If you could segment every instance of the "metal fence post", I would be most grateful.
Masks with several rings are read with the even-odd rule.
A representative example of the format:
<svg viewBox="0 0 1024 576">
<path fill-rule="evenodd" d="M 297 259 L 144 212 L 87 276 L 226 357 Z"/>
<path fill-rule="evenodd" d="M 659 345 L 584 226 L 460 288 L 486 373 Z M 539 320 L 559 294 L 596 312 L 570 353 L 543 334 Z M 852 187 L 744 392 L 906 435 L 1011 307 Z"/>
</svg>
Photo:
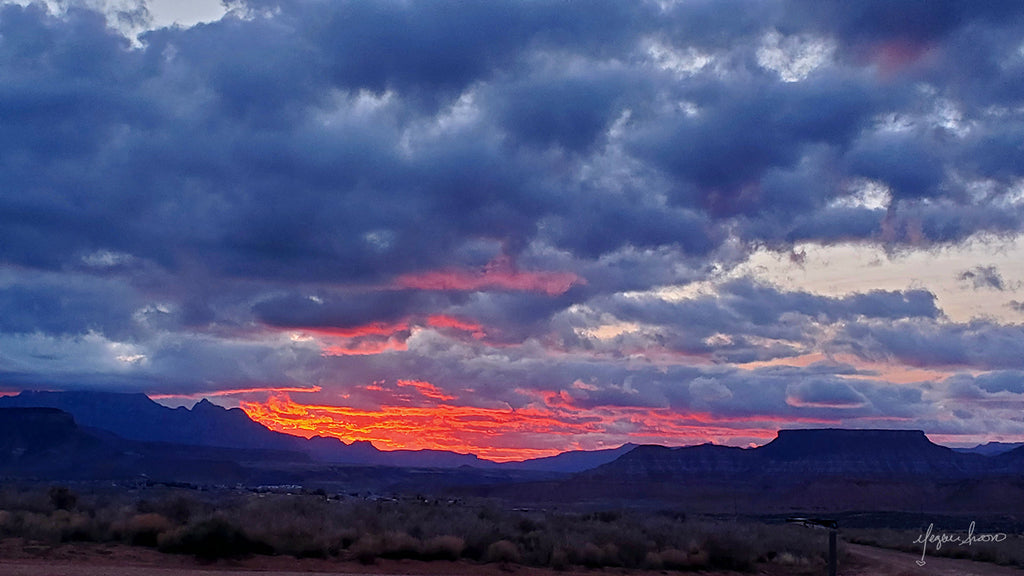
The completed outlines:
<svg viewBox="0 0 1024 576">
<path fill-rule="evenodd" d="M 828 576 L 837 576 L 837 529 L 829 529 L 829 547 L 828 570 Z"/>
</svg>

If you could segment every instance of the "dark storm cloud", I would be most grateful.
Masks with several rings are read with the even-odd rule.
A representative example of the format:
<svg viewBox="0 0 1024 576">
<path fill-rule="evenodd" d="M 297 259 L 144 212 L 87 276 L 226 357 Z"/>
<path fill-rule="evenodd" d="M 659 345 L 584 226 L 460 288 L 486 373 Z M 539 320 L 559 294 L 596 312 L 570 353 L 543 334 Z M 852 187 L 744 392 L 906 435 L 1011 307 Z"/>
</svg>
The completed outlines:
<svg viewBox="0 0 1024 576">
<path fill-rule="evenodd" d="M 935 42 L 959 29 L 978 23 L 991 25 L 1021 18 L 1020 6 L 1011 0 L 998 0 L 976 7 L 952 0 L 889 2 L 885 0 L 868 0 L 851 4 L 840 0 L 789 0 L 788 4 L 796 20 L 805 26 L 833 33 L 850 41 L 874 41 L 902 38 L 923 42 Z"/>
<path fill-rule="evenodd" d="M 804 183 L 855 176 L 885 180 L 899 200 L 939 195 L 948 160 L 958 161 L 985 140 L 940 141 L 872 132 L 871 125 L 880 114 L 915 114 L 927 99 L 903 84 L 882 84 L 853 67 L 829 67 L 801 82 L 781 82 L 739 44 L 716 45 L 723 37 L 758 44 L 767 30 L 802 21 L 809 6 L 757 8 L 766 20 L 757 28 L 745 16 L 729 18 L 703 4 L 673 6 L 664 13 L 653 3 L 610 3 L 602 5 L 496 3 L 484 5 L 286 2 L 249 5 L 250 18 L 233 17 L 195 28 L 155 30 L 134 50 L 96 14 L 77 9 L 58 19 L 37 7 L 4 6 L 5 94 L 5 188 L 19 191 L 4 198 L 5 259 L 33 266 L 57 267 L 89 251 L 107 249 L 130 253 L 172 269 L 188 258 L 221 273 L 252 278 L 382 279 L 402 271 L 442 266 L 467 240 L 489 236 L 517 250 L 540 238 L 588 259 L 632 247 L 681 246 L 687 253 L 706 255 L 727 237 L 724 226 L 739 215 L 748 240 L 864 238 L 878 233 L 874 214 L 840 232 L 820 222 L 834 190 Z M 611 126 L 622 117 L 621 142 L 641 173 L 626 190 L 608 190 L 606 182 L 567 182 L 564 176 L 586 168 L 586 155 L 606 154 Z M 651 39 L 713 50 L 733 68 L 721 76 L 709 64 L 686 81 L 653 66 L 644 48 Z M 824 33 L 876 26 L 884 37 L 887 8 L 838 10 Z M 444 134 L 437 120 L 465 95 L 472 95 L 474 118 Z M 940 224 L 927 238 L 945 242 L 992 226 L 1005 229 L 992 213 L 951 234 Z M 940 17 L 914 36 L 945 38 L 958 17 Z M 655 103 L 688 100 L 699 110 L 693 118 Z M 643 191 L 656 179 L 664 186 L 668 206 Z M 548 148 L 575 155 L 558 160 L 537 155 Z M 698 30 L 691 23 L 703 19 L 718 28 Z M 997 20 L 978 11 L 980 22 Z M 1020 172 L 1004 167 L 1003 178 Z"/>
<path fill-rule="evenodd" d="M 39 5 L 0 5 L 0 370 L 4 382 L 139 387 L 163 391 L 274 384 L 350 387 L 380 380 L 423 379 L 473 405 L 526 407 L 552 392 L 576 407 L 665 407 L 733 416 L 846 418 L 926 414 L 920 395 L 837 365 L 741 370 L 730 365 L 837 351 L 919 365 L 1015 370 L 1021 366 L 1020 327 L 987 321 L 961 325 L 945 319 L 931 290 L 871 291 L 834 298 L 723 277 L 758 246 L 790 251 L 796 243 L 880 242 L 892 250 L 953 244 L 978 233 L 1016 234 L 1024 216 L 1019 194 L 1024 59 L 1019 32 L 1024 14 L 1018 3 L 757 1 L 635 2 L 359 2 L 256 0 L 230 3 L 230 14 L 214 23 L 149 31 L 135 44 L 78 3 L 56 15 Z M 711 293 L 676 300 L 654 297 L 649 290 L 710 280 Z M 387 344 L 378 350 L 313 338 L 304 332 L 344 339 L 366 327 Z M 1008 289 L 998 272 L 980 267 L 965 271 L 964 282 Z M 869 202 L 857 195 L 866 187 L 886 192 Z M 594 332 L 626 323 L 609 337 Z"/>
<path fill-rule="evenodd" d="M 56 279 L 23 282 L 0 289 L 0 310 L 4 311 L 0 318 L 0 332 L 10 334 L 29 334 L 40 332 L 57 336 L 78 336 L 93 332 L 102 333 L 116 339 L 131 340 L 140 335 L 135 328 L 132 315 L 143 302 L 133 291 L 119 283 L 84 277 L 80 277 L 73 286 Z"/>
<path fill-rule="evenodd" d="M 867 400 L 849 385 L 842 382 L 809 378 L 790 386 L 787 390 L 787 403 L 793 406 L 801 407 L 805 406 L 842 409 L 849 408 L 860 408 L 866 404 Z"/>
<path fill-rule="evenodd" d="M 990 320 L 976 320 L 962 324 L 919 319 L 910 319 L 887 323 L 869 322 L 847 325 L 842 336 L 836 339 L 837 346 L 855 353 L 865 358 L 878 360 L 895 359 L 912 366 L 929 367 L 944 367 L 963 366 L 986 370 L 1020 368 L 1024 363 L 1024 326 L 1016 324 L 1001 325 Z"/>
<path fill-rule="evenodd" d="M 891 291 L 878 290 L 842 298 L 821 296 L 805 292 L 782 291 L 771 286 L 743 279 L 728 282 L 719 287 L 718 293 L 674 302 L 652 297 L 617 297 L 601 308 L 624 321 L 638 321 L 653 325 L 676 325 L 707 332 L 720 330 L 731 333 L 742 324 L 776 330 L 780 336 L 786 330 L 784 318 L 793 314 L 831 322 L 863 316 L 874 318 L 935 318 L 939 313 L 933 294 L 925 290 Z"/>
<path fill-rule="evenodd" d="M 838 298 L 814 295 L 806 292 L 788 292 L 746 280 L 735 280 L 717 287 L 716 293 L 674 301 L 651 296 L 617 296 L 609 299 L 599 298 L 587 302 L 588 312 L 562 315 L 552 324 L 567 345 L 611 351 L 666 350 L 706 357 L 723 363 L 744 363 L 790 357 L 810 352 L 816 343 L 821 344 L 822 330 L 831 325 L 856 325 L 866 319 L 936 318 L 940 314 L 933 294 L 923 290 L 910 290 L 902 292 L 875 291 Z M 642 327 L 628 330 L 610 341 L 595 341 L 579 334 L 612 321 L 634 323 Z"/>
<path fill-rule="evenodd" d="M 347 329 L 356 328 L 379 322 L 392 323 L 407 320 L 411 315 L 428 313 L 444 309 L 446 303 L 444 299 L 412 291 L 382 291 L 345 294 L 329 294 L 307 296 L 293 295 L 277 297 L 260 302 L 252 308 L 257 318 L 268 325 L 286 328 L 340 328 Z"/>
<path fill-rule="evenodd" d="M 985 373 L 973 377 L 966 375 L 958 375 L 961 381 L 972 384 L 984 392 L 991 393 L 1010 392 L 1016 394 L 1024 394 L 1024 371 L 1020 370 L 999 370 Z"/>
<path fill-rule="evenodd" d="M 694 117 L 683 115 L 651 117 L 651 124 L 634 134 L 633 148 L 670 174 L 693 187 L 678 189 L 685 194 L 672 198 L 682 204 L 699 207 L 718 218 L 769 211 L 780 217 L 785 213 L 799 213 L 820 207 L 829 197 L 799 191 L 799 187 L 775 186 L 764 180 L 775 171 L 794 168 L 806 154 L 817 153 L 821 145 L 846 149 L 872 116 L 881 111 L 886 95 L 878 96 L 871 91 L 872 86 L 861 77 L 825 76 L 798 83 L 781 83 L 767 74 L 759 73 L 751 78 L 740 76 L 735 80 L 700 78 L 696 89 L 684 90 L 678 97 L 692 100 L 702 110 Z"/>
</svg>

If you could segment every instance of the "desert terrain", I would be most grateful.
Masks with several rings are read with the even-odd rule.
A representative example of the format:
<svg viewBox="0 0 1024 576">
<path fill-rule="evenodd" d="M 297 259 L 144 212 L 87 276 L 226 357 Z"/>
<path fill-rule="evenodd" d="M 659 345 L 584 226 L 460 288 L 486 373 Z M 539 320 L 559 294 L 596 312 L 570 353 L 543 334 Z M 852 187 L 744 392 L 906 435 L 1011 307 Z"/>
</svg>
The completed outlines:
<svg viewBox="0 0 1024 576">
<path fill-rule="evenodd" d="M 5 540 L 0 545 L 0 576 L 169 576 L 295 576 L 311 574 L 335 574 L 348 576 L 555 576 L 617 574 L 636 576 L 665 576 L 665 571 L 579 570 L 553 570 L 511 565 L 481 565 L 459 562 L 387 561 L 371 566 L 318 559 L 300 559 L 285 557 L 262 557 L 211 563 L 202 563 L 188 557 L 166 555 L 155 551 L 120 545 L 101 546 L 77 544 L 52 547 L 34 546 L 21 540 Z M 999 566 L 962 559 L 927 558 L 924 568 L 915 564 L 919 557 L 910 553 L 844 543 L 846 554 L 838 572 L 841 576 L 912 576 L 924 574 L 931 576 L 1012 576 L 1023 573 L 1019 568 Z M 821 573 L 820 569 L 760 566 L 752 573 L 770 576 L 802 576 Z M 704 576 L 733 576 L 744 573 L 716 571 L 700 573 Z"/>
</svg>

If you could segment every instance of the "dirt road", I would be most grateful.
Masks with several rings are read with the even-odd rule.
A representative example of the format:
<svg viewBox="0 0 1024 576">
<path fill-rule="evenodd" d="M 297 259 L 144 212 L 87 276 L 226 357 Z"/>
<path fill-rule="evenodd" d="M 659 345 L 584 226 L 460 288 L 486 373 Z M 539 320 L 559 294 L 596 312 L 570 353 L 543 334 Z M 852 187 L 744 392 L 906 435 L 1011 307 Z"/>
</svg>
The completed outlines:
<svg viewBox="0 0 1024 576">
<path fill-rule="evenodd" d="M 1024 570 L 967 560 L 925 556 L 923 567 L 917 563 L 921 558 L 920 554 L 915 554 L 854 544 L 845 544 L 846 548 L 852 557 L 848 567 L 839 569 L 840 576 L 1022 576 Z"/>
<path fill-rule="evenodd" d="M 405 575 L 440 576 L 601 576 L 602 571 L 561 572 L 518 566 L 479 565 L 460 563 L 391 561 L 383 564 L 362 567 L 355 564 L 310 559 L 300 560 L 284 557 L 259 557 L 243 561 L 202 566 L 187 557 L 167 555 L 131 547 L 61 546 L 42 557 L 5 557 L 0 553 L 0 576 L 305 576 L 312 574 L 348 576 L 386 576 Z M 839 576 L 1022 576 L 1024 570 L 965 560 L 925 556 L 925 566 L 919 566 L 920 555 L 853 544 L 844 544 L 849 556 L 839 570 Z M 791 572 L 781 566 L 765 566 L 759 572 L 773 576 L 808 575 L 807 568 Z M 637 571 L 634 576 L 659 576 L 665 572 Z M 702 573 L 709 576 L 726 573 Z"/>
</svg>

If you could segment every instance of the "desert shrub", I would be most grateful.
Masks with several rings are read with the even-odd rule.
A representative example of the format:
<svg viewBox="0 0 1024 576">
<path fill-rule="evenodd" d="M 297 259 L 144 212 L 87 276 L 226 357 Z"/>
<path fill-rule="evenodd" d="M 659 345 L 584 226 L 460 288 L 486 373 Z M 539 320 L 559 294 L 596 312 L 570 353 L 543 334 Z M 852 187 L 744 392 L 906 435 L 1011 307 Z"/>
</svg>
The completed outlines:
<svg viewBox="0 0 1024 576">
<path fill-rule="evenodd" d="M 126 530 L 128 539 L 131 544 L 150 547 L 157 547 L 160 534 L 168 531 L 172 528 L 172 524 L 168 518 L 156 513 L 143 513 L 131 517 L 126 524 Z"/>
<path fill-rule="evenodd" d="M 338 546 L 319 514 L 314 514 L 309 511 L 300 511 L 280 506 L 276 505 L 255 507 L 249 506 L 238 512 L 238 521 L 245 527 L 250 536 L 271 546 L 276 553 L 285 554 L 301 557 L 325 557 L 333 552 L 337 552 Z"/>
<path fill-rule="evenodd" d="M 604 561 L 604 556 L 601 548 L 591 542 L 586 542 L 581 545 L 572 549 L 570 554 L 570 558 L 573 563 L 585 566 L 590 568 L 594 568 L 602 566 Z"/>
<path fill-rule="evenodd" d="M 447 535 L 433 537 L 423 542 L 422 551 L 422 558 L 429 560 L 457 560 L 461 557 L 462 553 L 465 548 L 465 543 L 464 539 L 457 536 Z"/>
<path fill-rule="evenodd" d="M 97 541 L 101 539 L 101 532 L 99 528 L 89 516 L 79 513 L 71 513 L 67 517 L 60 525 L 61 534 L 60 538 L 62 542 L 77 541 Z"/>
<path fill-rule="evenodd" d="M 364 564 L 373 564 L 380 557 L 383 546 L 380 538 L 373 535 L 364 535 L 357 540 L 350 548 L 350 552 L 355 559 Z"/>
<path fill-rule="evenodd" d="M 241 529 L 220 517 L 214 517 L 172 532 L 162 534 L 158 539 L 160 549 L 169 552 L 194 555 L 198 558 L 208 560 L 245 557 L 254 554 L 268 554 L 274 552 L 269 545 L 252 539 Z"/>
<path fill-rule="evenodd" d="M 543 527 L 542 523 L 532 518 L 524 516 L 517 519 L 515 523 L 519 531 L 523 533 L 528 533 L 537 531 Z"/>
<path fill-rule="evenodd" d="M 19 531 L 19 535 L 31 541 L 50 542 L 60 542 L 61 529 L 59 525 L 60 521 L 54 518 L 50 515 L 31 512 L 23 512 L 18 515 L 17 524 Z"/>
<path fill-rule="evenodd" d="M 60 486 L 50 487 L 48 494 L 49 498 L 54 510 L 72 510 L 76 505 L 79 497 L 67 487 Z"/>
<path fill-rule="evenodd" d="M 0 487 L 0 529 L 0 534 L 49 541 L 76 539 L 129 542 L 209 558 L 270 552 L 295 556 L 335 556 L 371 563 L 379 558 L 462 559 L 567 569 L 573 566 L 640 568 L 660 570 L 748 569 L 758 562 L 785 565 L 820 564 L 827 547 L 827 533 L 789 525 L 705 521 L 676 512 L 657 513 L 629 510 L 579 512 L 505 509 L 498 501 L 467 498 L 457 502 L 404 498 L 374 501 L 331 498 L 314 494 L 257 494 L 235 491 L 195 491 L 169 487 L 148 487 L 138 491 L 82 491 L 71 510 L 56 510 L 47 488 Z M 989 556 L 997 562 L 1014 563 L 1013 548 L 1024 549 L 1020 541 L 985 552 L 971 551 L 977 556 Z M 902 539 L 912 542 L 917 533 Z"/>
<path fill-rule="evenodd" d="M 589 514 L 585 518 L 588 520 L 594 520 L 605 523 L 613 523 L 619 521 L 622 517 L 622 512 L 614 510 L 608 510 L 604 511 L 600 511 Z"/>
<path fill-rule="evenodd" d="M 523 534 L 511 539 L 518 545 L 522 556 L 521 561 L 523 563 L 533 565 L 548 565 L 555 546 L 555 541 L 551 532 L 547 530 L 533 530 L 533 531 Z"/>
<path fill-rule="evenodd" d="M 697 561 L 691 559 L 691 555 L 686 551 L 675 548 L 668 548 L 655 555 L 656 559 L 651 562 L 658 567 L 662 567 L 666 569 L 675 570 L 685 569 L 694 566 Z"/>
<path fill-rule="evenodd" d="M 420 555 L 421 544 L 419 540 L 404 532 L 386 532 L 381 539 L 381 550 L 380 555 L 385 558 L 394 559 L 401 559 L 418 558 Z"/>
<path fill-rule="evenodd" d="M 616 548 L 616 555 L 618 564 L 625 567 L 636 568 L 644 566 L 647 553 L 653 548 L 653 544 L 645 535 L 642 530 L 637 529 L 631 530 L 623 529 L 615 539 L 614 544 Z"/>
<path fill-rule="evenodd" d="M 518 547 L 514 542 L 502 539 L 494 542 L 489 545 L 485 556 L 485 561 L 489 562 L 512 563 L 518 563 L 521 559 L 520 551 Z"/>
<path fill-rule="evenodd" d="M 96 540 L 95 530 L 89 518 L 85 515 L 62 510 L 57 510 L 50 514 L 44 514 L 33 512 L 21 512 L 10 515 L 8 519 L 8 531 L 32 541 L 55 543 L 60 542 Z"/>
<path fill-rule="evenodd" d="M 702 547 L 707 552 L 708 562 L 711 567 L 729 570 L 745 571 L 750 570 L 755 566 L 756 552 L 748 545 L 731 534 L 724 532 L 719 532 L 709 536 Z"/>
<path fill-rule="evenodd" d="M 194 499 L 181 495 L 176 495 L 154 500 L 148 499 L 140 499 L 136 504 L 137 512 L 141 514 L 154 513 L 161 515 L 175 525 L 185 525 L 194 517 L 210 510 Z"/>
<path fill-rule="evenodd" d="M 566 550 L 561 547 L 555 547 L 550 554 L 548 565 L 556 570 L 564 570 L 569 567 L 570 563 L 569 560 L 569 556 Z"/>
<path fill-rule="evenodd" d="M 199 503 L 192 499 L 182 496 L 177 496 L 167 500 L 163 505 L 158 507 L 158 511 L 173 522 L 179 524 L 185 524 L 189 522 L 193 516 L 202 511 Z"/>
</svg>

